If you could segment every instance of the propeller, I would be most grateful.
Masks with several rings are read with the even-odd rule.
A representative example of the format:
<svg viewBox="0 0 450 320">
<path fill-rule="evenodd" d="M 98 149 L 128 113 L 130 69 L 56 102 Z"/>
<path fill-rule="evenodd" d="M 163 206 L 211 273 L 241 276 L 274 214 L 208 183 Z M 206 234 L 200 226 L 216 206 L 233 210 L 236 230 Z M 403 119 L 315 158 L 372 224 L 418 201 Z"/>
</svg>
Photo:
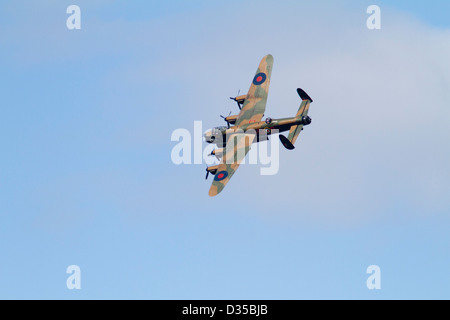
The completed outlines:
<svg viewBox="0 0 450 320">
<path fill-rule="evenodd" d="M 206 180 L 207 180 L 210 172 L 209 173 L 208 166 L 206 169 L 207 173 L 205 179 Z"/>
<path fill-rule="evenodd" d="M 241 106 L 239 102 L 238 102 L 236 98 L 237 97 L 238 97 L 240 93 L 240 88 L 236 96 L 236 97 L 230 97 L 230 99 L 235 101 L 237 104 L 239 109 L 241 110 L 242 107 Z"/>
<path fill-rule="evenodd" d="M 225 119 L 231 115 L 231 110 L 229 114 L 227 117 L 226 117 L 222 115 L 219 116 L 224 119 L 227 123 L 228 129 L 230 128 L 230 123 Z"/>
</svg>

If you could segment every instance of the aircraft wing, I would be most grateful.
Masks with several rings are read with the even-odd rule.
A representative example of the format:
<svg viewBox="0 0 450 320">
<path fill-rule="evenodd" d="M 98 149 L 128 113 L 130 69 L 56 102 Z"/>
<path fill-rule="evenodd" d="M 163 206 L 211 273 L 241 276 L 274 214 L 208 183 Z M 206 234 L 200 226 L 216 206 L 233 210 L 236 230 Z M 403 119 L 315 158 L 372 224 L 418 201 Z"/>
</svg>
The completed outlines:
<svg viewBox="0 0 450 320">
<path fill-rule="evenodd" d="M 233 134 L 228 139 L 224 155 L 215 175 L 212 185 L 209 191 L 209 195 L 213 197 L 220 193 L 224 188 L 231 178 L 250 149 L 251 146 L 255 139 L 256 135 L 254 134 L 247 134 L 242 132 Z"/>
<path fill-rule="evenodd" d="M 264 114 L 269 90 L 271 73 L 273 65 L 273 57 L 269 54 L 262 59 L 254 77 L 241 111 L 238 116 L 235 125 L 237 126 L 253 122 L 260 122 Z"/>
</svg>

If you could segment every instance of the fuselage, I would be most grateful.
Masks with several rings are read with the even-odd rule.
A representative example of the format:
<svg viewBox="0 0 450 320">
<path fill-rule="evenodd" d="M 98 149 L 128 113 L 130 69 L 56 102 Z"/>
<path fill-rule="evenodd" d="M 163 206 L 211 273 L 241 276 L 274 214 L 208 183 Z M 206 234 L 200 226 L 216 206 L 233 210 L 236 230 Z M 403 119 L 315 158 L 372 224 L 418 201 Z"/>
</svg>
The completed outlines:
<svg viewBox="0 0 450 320">
<path fill-rule="evenodd" d="M 272 134 L 273 130 L 277 133 L 288 131 L 292 126 L 303 125 L 307 125 L 311 123 L 309 117 L 299 118 L 301 117 L 293 117 L 289 118 L 274 119 L 268 118 L 264 121 L 256 122 L 252 122 L 237 126 L 233 126 L 229 128 L 224 126 L 214 128 L 208 131 L 204 135 L 205 141 L 208 143 L 215 143 L 222 144 L 222 141 L 227 141 L 227 136 L 229 137 L 231 134 L 239 132 L 242 133 L 248 133 L 252 132 L 257 134 L 257 136 L 263 134 L 267 136 Z M 259 131 L 263 129 L 263 132 Z M 257 141 L 259 142 L 259 138 Z"/>
</svg>

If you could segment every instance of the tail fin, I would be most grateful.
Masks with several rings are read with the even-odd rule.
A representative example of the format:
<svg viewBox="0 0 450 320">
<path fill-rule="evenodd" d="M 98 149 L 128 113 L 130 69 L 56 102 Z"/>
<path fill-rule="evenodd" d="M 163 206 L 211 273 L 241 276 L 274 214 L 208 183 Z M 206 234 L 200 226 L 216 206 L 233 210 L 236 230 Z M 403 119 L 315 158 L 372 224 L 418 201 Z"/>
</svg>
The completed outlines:
<svg viewBox="0 0 450 320">
<path fill-rule="evenodd" d="M 310 103 L 314 102 L 313 101 L 306 92 L 299 88 L 298 87 L 297 92 L 302 100 L 302 102 L 296 115 L 296 117 L 302 117 L 307 115 L 309 109 Z"/>
<path fill-rule="evenodd" d="M 279 138 L 283 145 L 286 149 L 291 150 L 295 149 L 294 145 L 289 141 L 290 140 L 283 135 L 281 134 L 280 133 Z"/>
<path fill-rule="evenodd" d="M 300 118 L 307 117 L 310 105 L 313 101 L 306 92 L 299 88 L 298 87 L 297 92 L 302 100 L 301 104 L 295 118 Z M 283 144 L 287 149 L 292 150 L 297 139 L 300 133 L 303 129 L 303 124 L 299 124 L 301 125 L 291 126 L 289 133 L 288 138 L 282 137 L 286 139 L 280 138 Z M 286 143 L 286 140 L 288 140 L 289 144 Z"/>
<path fill-rule="evenodd" d="M 314 102 L 313 101 L 310 97 L 305 91 L 300 88 L 299 89 L 298 87 L 297 92 L 302 100 L 310 100 L 310 102 Z"/>
</svg>

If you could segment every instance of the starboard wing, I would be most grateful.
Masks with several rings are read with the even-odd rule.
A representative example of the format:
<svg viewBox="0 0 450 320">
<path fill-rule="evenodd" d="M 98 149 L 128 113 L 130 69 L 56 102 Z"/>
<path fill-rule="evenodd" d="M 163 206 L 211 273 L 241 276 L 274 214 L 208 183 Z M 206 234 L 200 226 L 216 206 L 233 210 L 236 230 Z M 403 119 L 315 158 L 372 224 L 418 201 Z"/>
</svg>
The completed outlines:
<svg viewBox="0 0 450 320">
<path fill-rule="evenodd" d="M 264 114 L 270 85 L 270 80 L 273 64 L 273 57 L 269 54 L 262 59 L 254 77 L 243 106 L 237 118 L 236 126 L 238 126 L 252 122 L 259 122 L 262 118 Z"/>
</svg>

